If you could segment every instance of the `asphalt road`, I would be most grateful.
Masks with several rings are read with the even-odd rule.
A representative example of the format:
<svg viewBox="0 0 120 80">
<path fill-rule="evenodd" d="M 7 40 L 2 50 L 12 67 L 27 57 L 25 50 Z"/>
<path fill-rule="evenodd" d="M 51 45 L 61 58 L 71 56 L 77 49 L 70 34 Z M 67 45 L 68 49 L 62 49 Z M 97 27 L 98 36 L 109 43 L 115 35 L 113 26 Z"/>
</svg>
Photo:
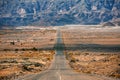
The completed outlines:
<svg viewBox="0 0 120 80">
<path fill-rule="evenodd" d="M 54 59 L 49 69 L 40 73 L 28 75 L 22 77 L 16 80 L 117 80 L 115 79 L 114 79 L 107 77 L 95 75 L 87 74 L 81 74 L 77 72 L 76 72 L 70 68 L 66 59 L 65 58 L 64 53 L 63 55 L 64 45 L 62 41 L 60 30 L 58 28 L 58 31 L 56 43 L 55 47 L 56 53 L 54 57 Z"/>
</svg>

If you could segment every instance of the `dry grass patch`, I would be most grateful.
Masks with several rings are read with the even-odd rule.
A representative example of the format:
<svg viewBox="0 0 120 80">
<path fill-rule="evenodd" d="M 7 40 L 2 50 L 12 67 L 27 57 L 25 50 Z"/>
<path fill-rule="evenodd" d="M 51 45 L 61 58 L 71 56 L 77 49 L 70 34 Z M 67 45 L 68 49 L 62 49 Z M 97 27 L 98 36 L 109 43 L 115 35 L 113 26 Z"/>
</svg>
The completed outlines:
<svg viewBox="0 0 120 80">
<path fill-rule="evenodd" d="M 67 47 L 67 45 L 82 44 L 93 44 L 108 45 L 119 45 L 120 43 L 120 28 L 102 28 L 88 27 L 86 28 L 84 25 L 83 27 L 79 27 L 75 28 L 74 27 L 70 29 L 71 28 L 65 29 L 60 30 L 62 31 L 62 35 L 64 42 Z"/>
<path fill-rule="evenodd" d="M 52 63 L 53 56 L 55 52 L 53 51 L 18 51 L 17 53 L 14 51 L 1 51 L 0 54 L 0 80 L 5 80 L 3 79 L 8 80 L 6 79 L 12 80 L 18 76 L 26 74 L 36 73 L 47 69 L 50 65 L 51 61 Z"/>
<path fill-rule="evenodd" d="M 117 54 L 102 53 L 101 54 L 96 52 L 97 53 L 87 52 L 76 52 L 78 53 L 74 52 L 66 52 L 66 57 L 68 60 L 71 67 L 77 71 L 83 73 L 97 74 L 100 75 L 111 76 L 113 77 L 120 78 L 120 54 L 118 53 L 119 54 L 115 53 Z"/>
<path fill-rule="evenodd" d="M 42 29 L 38 30 L 0 30 L 0 50 L 5 50 L 9 49 L 7 50 L 23 49 L 30 49 L 34 47 L 39 48 L 45 48 L 50 47 L 50 48 L 54 47 L 54 45 L 56 41 L 56 32 L 57 34 L 56 30 L 52 29 L 51 30 L 47 29 L 49 30 L 45 29 Z"/>
</svg>

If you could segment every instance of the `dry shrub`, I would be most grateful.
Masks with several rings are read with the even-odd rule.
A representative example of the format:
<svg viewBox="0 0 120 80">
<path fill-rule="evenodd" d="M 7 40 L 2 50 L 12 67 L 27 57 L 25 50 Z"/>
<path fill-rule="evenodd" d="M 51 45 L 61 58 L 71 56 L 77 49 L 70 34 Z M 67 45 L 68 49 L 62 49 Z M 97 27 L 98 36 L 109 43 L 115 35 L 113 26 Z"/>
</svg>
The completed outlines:
<svg viewBox="0 0 120 80">
<path fill-rule="evenodd" d="M 68 54 L 66 52 L 67 56 L 67 57 L 69 61 L 70 66 L 75 70 L 79 72 L 85 73 L 96 74 L 108 76 L 112 76 L 118 78 L 120 78 L 120 54 L 91 54 L 87 53 L 83 54 L 83 53 L 81 54 L 80 52 L 80 55 L 72 53 Z"/>
<path fill-rule="evenodd" d="M 8 51 L 5 53 L 1 53 L 0 56 L 0 80 L 5 80 L 9 79 L 10 80 L 9 78 L 16 77 L 16 75 L 25 74 L 35 73 L 39 72 L 43 70 L 45 70 L 49 67 L 51 62 L 53 58 L 53 55 L 56 53 L 53 51 L 21 51 L 23 52 L 18 51 L 18 53 L 12 52 L 8 52 Z"/>
</svg>

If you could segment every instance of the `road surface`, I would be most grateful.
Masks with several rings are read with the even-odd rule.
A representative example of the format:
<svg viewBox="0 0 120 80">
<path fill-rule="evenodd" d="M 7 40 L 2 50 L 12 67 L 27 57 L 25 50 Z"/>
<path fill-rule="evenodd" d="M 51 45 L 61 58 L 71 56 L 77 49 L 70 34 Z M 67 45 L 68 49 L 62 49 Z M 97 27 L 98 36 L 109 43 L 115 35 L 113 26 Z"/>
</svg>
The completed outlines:
<svg viewBox="0 0 120 80">
<path fill-rule="evenodd" d="M 77 72 L 76 72 L 69 67 L 68 62 L 67 62 L 63 53 L 64 47 L 64 45 L 62 41 L 60 30 L 58 29 L 56 44 L 54 48 L 55 48 L 56 53 L 54 57 L 54 59 L 49 69 L 40 73 L 35 74 L 27 75 L 16 80 L 117 80 L 115 79 L 114 79 L 102 76 L 87 74 L 81 74 Z"/>
</svg>

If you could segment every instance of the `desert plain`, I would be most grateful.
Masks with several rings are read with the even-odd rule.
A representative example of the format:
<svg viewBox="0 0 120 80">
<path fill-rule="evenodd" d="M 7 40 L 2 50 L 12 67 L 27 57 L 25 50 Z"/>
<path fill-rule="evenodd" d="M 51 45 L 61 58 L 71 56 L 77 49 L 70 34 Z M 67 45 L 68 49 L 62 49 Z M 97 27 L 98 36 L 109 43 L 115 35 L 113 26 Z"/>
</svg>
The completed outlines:
<svg viewBox="0 0 120 80">
<path fill-rule="evenodd" d="M 120 79 L 120 27 L 102 27 L 92 26 L 68 27 L 64 26 L 59 28 L 63 42 L 64 49 L 64 53 L 63 53 L 66 59 L 68 64 L 73 70 L 74 71 L 80 73 L 91 74 L 116 78 Z M 44 28 L 42 29 L 10 29 L 0 30 L 0 80 L 12 80 L 16 79 L 20 76 L 32 74 L 39 73 L 45 70 L 49 69 L 50 66 L 53 61 L 55 53 L 55 51 L 54 47 L 56 43 L 57 35 L 57 28 L 55 29 L 50 29 Z"/>
<path fill-rule="evenodd" d="M 72 69 L 80 73 L 94 74 L 98 75 L 102 75 L 111 77 L 120 78 L 120 27 L 87 27 L 89 26 L 83 27 L 82 26 L 77 28 L 72 27 L 70 28 L 71 27 L 61 29 L 63 39 L 64 43 L 64 45 L 66 49 L 64 52 L 65 55 L 67 60 L 68 60 L 68 63 Z"/>
<path fill-rule="evenodd" d="M 53 59 L 55 52 L 52 48 L 53 48 L 56 40 L 56 30 L 52 29 L 48 29 L 44 28 L 46 29 L 34 29 L 36 30 L 28 29 L 14 29 L 0 30 L 0 80 L 13 80 L 20 76 L 27 74 L 37 73 L 45 70 L 48 69 Z"/>
</svg>

